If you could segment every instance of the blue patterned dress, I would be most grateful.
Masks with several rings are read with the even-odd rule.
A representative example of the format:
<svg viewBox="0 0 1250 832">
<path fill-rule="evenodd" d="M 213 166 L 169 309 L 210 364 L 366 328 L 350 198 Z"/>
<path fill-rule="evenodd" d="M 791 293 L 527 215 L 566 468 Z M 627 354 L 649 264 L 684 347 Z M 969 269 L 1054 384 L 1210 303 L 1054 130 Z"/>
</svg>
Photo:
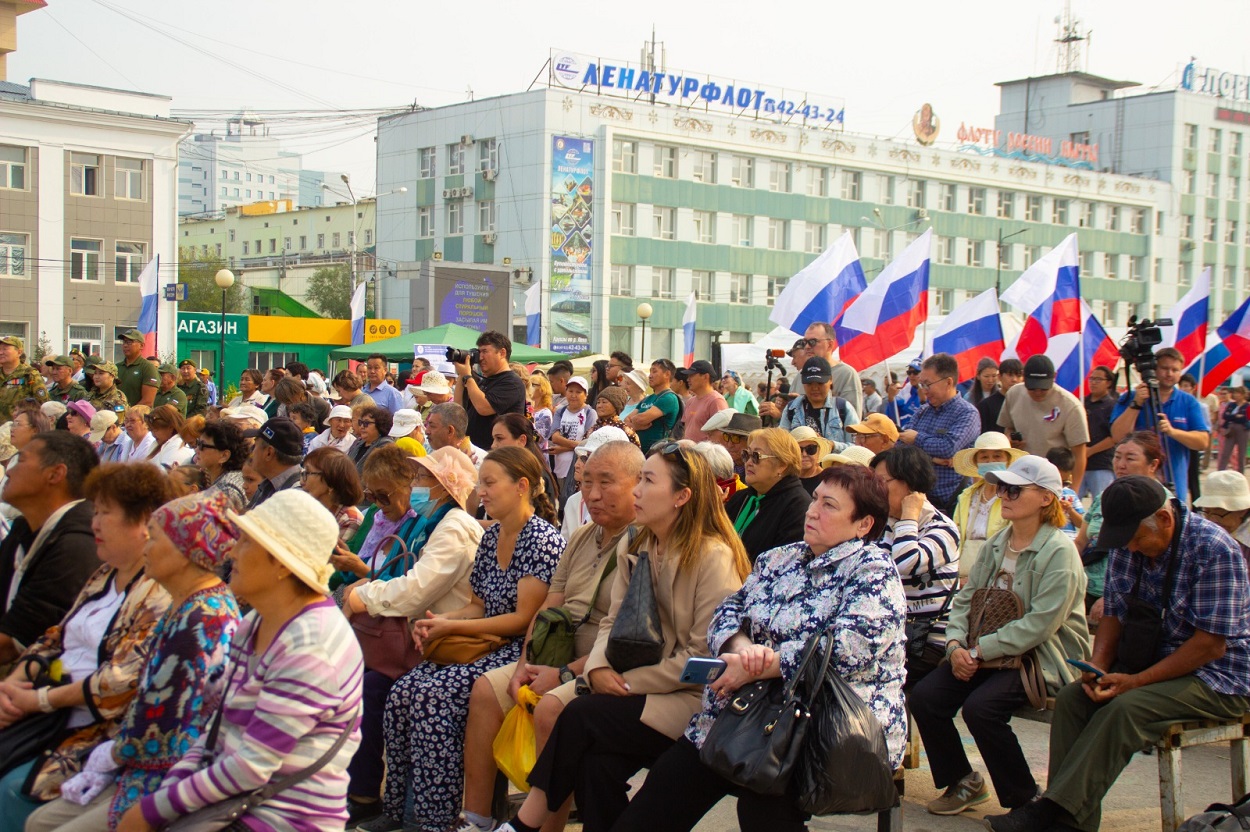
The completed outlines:
<svg viewBox="0 0 1250 832">
<path fill-rule="evenodd" d="M 813 634 L 832 628 L 837 643 L 832 666 L 871 709 L 885 731 L 891 766 L 897 768 L 902 759 L 907 731 L 903 692 L 905 656 L 904 626 L 906 607 L 902 583 L 890 554 L 878 546 L 853 539 L 817 556 L 805 542 L 789 544 L 761 554 L 741 590 L 725 599 L 709 624 L 708 643 L 713 656 L 745 625 L 753 643 L 770 645 L 779 653 L 783 678 L 790 679 L 796 671 L 805 645 Z M 723 704 L 710 689 L 705 690 L 702 710 L 694 716 L 684 736 L 700 748 Z"/>
<path fill-rule="evenodd" d="M 387 771 L 384 798 L 385 815 L 431 832 L 443 832 L 453 826 L 460 813 L 463 784 L 464 740 L 471 688 L 478 677 L 491 670 L 518 661 L 524 638 L 516 636 L 499 649 L 468 665 L 439 665 L 425 661 L 396 681 L 388 696 L 383 718 Z M 565 547 L 564 537 L 546 521 L 534 515 L 520 531 L 508 569 L 500 569 L 497 557 L 499 524 L 484 532 L 469 581 L 475 596 L 484 602 L 486 619 L 516 612 L 519 581 L 532 576 L 549 585 Z"/>
</svg>

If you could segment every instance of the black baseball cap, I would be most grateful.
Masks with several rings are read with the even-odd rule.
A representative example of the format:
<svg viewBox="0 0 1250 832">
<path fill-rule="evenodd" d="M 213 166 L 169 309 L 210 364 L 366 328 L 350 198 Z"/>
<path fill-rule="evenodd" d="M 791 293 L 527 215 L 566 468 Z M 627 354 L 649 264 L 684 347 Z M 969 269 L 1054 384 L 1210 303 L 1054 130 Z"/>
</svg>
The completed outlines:
<svg viewBox="0 0 1250 832">
<path fill-rule="evenodd" d="M 1104 490 L 1101 499 L 1103 522 L 1096 541 L 1097 549 L 1107 550 L 1124 548 L 1136 533 L 1142 521 L 1153 515 L 1167 503 L 1168 495 L 1162 484 L 1152 477 L 1140 476 L 1130 476 L 1117 479 Z"/>
<path fill-rule="evenodd" d="M 801 371 L 801 380 L 802 384 L 813 383 L 822 383 L 831 381 L 832 375 L 831 366 L 826 358 L 814 356 L 806 360 Z"/>
<path fill-rule="evenodd" d="M 715 371 L 710 361 L 704 360 L 695 360 L 687 370 L 687 376 L 697 374 L 705 374 L 709 376 L 715 375 Z"/>
<path fill-rule="evenodd" d="M 1044 355 L 1034 355 L 1028 359 L 1024 365 L 1024 382 L 1027 390 L 1050 390 L 1053 386 L 1056 372 L 1052 360 Z"/>
<path fill-rule="evenodd" d="M 288 417 L 272 417 L 264 425 L 256 429 L 245 431 L 242 435 L 247 438 L 257 438 L 262 439 L 271 446 L 280 454 L 287 456 L 297 456 L 303 454 L 303 433 Z"/>
<path fill-rule="evenodd" d="M 673 377 L 675 381 L 686 383 L 691 372 L 689 368 L 680 367 L 675 370 Z"/>
</svg>

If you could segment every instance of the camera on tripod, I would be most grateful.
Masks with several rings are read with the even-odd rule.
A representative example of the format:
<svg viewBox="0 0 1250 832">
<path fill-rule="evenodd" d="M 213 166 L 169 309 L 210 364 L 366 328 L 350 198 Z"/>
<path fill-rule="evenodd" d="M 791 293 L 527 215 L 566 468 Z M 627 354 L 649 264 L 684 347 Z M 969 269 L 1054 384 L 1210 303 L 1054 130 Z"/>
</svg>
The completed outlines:
<svg viewBox="0 0 1250 832">
<path fill-rule="evenodd" d="M 1120 346 L 1120 354 L 1127 364 L 1132 365 L 1141 377 L 1142 381 L 1148 384 L 1157 384 L 1156 375 L 1157 362 L 1152 348 L 1163 342 L 1161 327 L 1173 327 L 1172 319 L 1140 320 L 1134 315 L 1128 319 L 1128 331 Z"/>
<path fill-rule="evenodd" d="M 467 363 L 471 366 L 480 364 L 480 353 L 478 349 L 474 349 L 466 351 L 457 349 L 453 347 L 448 347 L 445 354 L 446 360 L 455 364 L 463 363 Z"/>
<path fill-rule="evenodd" d="M 766 361 L 765 372 L 780 371 L 784 373 L 784 368 L 780 361 L 781 358 L 787 355 L 786 351 L 781 349 L 771 349 L 766 351 Z"/>
</svg>

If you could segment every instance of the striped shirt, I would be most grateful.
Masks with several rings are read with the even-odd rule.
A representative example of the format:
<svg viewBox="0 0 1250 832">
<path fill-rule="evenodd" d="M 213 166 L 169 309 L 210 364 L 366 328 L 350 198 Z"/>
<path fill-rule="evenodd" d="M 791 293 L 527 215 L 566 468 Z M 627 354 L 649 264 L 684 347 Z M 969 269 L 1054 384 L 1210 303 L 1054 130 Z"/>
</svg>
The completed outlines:
<svg viewBox="0 0 1250 832">
<path fill-rule="evenodd" d="M 926 501 L 919 521 L 889 518 L 878 543 L 891 552 L 903 583 L 907 601 L 907 615 L 939 612 L 950 593 L 958 590 L 960 534 L 954 522 Z M 930 635 L 930 643 L 945 645 L 947 611 L 934 626 Z"/>
<path fill-rule="evenodd" d="M 358 724 L 363 667 L 362 656 L 352 628 L 333 602 L 327 599 L 304 608 L 284 626 L 265 651 L 256 656 L 253 643 L 260 618 L 252 611 L 239 627 L 232 650 L 235 659 L 214 762 L 204 768 L 205 737 L 167 775 L 160 789 L 140 802 L 144 818 L 157 828 L 197 809 L 261 787 L 274 780 L 289 776 L 314 763 L 353 720 Z M 359 744 L 358 726 L 330 763 L 309 778 L 274 797 L 247 815 L 247 826 L 260 832 L 341 832 L 346 820 L 347 765 Z"/>
</svg>

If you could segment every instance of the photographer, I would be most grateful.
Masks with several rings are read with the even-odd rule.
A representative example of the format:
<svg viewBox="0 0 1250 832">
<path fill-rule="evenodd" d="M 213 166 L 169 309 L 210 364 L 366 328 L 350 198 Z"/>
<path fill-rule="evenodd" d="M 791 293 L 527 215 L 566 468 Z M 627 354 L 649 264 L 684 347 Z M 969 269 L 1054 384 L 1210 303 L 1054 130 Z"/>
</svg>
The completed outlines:
<svg viewBox="0 0 1250 832">
<path fill-rule="evenodd" d="M 514 412 L 524 414 L 526 405 L 526 384 L 509 366 L 512 349 L 511 341 L 499 332 L 487 331 L 477 338 L 478 363 L 481 374 L 480 379 L 472 373 L 472 354 L 462 352 L 454 356 L 450 355 L 457 375 L 456 399 L 468 413 L 468 437 L 473 445 L 489 449 L 493 440 L 491 433 L 496 416 Z"/>
<path fill-rule="evenodd" d="M 1210 430 L 1204 406 L 1192 396 L 1177 387 L 1184 368 L 1184 358 L 1178 350 L 1168 347 L 1154 352 L 1155 372 L 1161 412 L 1156 414 L 1150 400 L 1150 388 L 1146 382 L 1139 383 L 1134 391 L 1127 392 L 1120 397 L 1112 413 L 1111 436 L 1118 441 L 1135 430 L 1154 430 L 1156 426 L 1164 438 L 1166 465 L 1163 475 L 1169 480 L 1177 497 L 1186 505 L 1189 501 L 1189 471 L 1193 451 L 1203 451 L 1210 445 Z"/>
<path fill-rule="evenodd" d="M 1038 832 L 1064 826 L 1093 831 L 1099 827 L 1102 799 L 1134 754 L 1158 739 L 1162 725 L 1193 720 L 1237 718 L 1250 708 L 1250 599 L 1246 570 L 1237 544 L 1219 526 L 1190 512 L 1151 477 L 1131 476 L 1118 479 L 1102 493 L 1104 519 L 1097 545 L 1110 550 L 1105 591 L 1105 616 L 1097 632 L 1090 664 L 1107 673 L 1087 673 L 1058 692 L 1051 733 L 1048 786 L 1042 798 L 987 820 L 994 832 Z"/>
</svg>

